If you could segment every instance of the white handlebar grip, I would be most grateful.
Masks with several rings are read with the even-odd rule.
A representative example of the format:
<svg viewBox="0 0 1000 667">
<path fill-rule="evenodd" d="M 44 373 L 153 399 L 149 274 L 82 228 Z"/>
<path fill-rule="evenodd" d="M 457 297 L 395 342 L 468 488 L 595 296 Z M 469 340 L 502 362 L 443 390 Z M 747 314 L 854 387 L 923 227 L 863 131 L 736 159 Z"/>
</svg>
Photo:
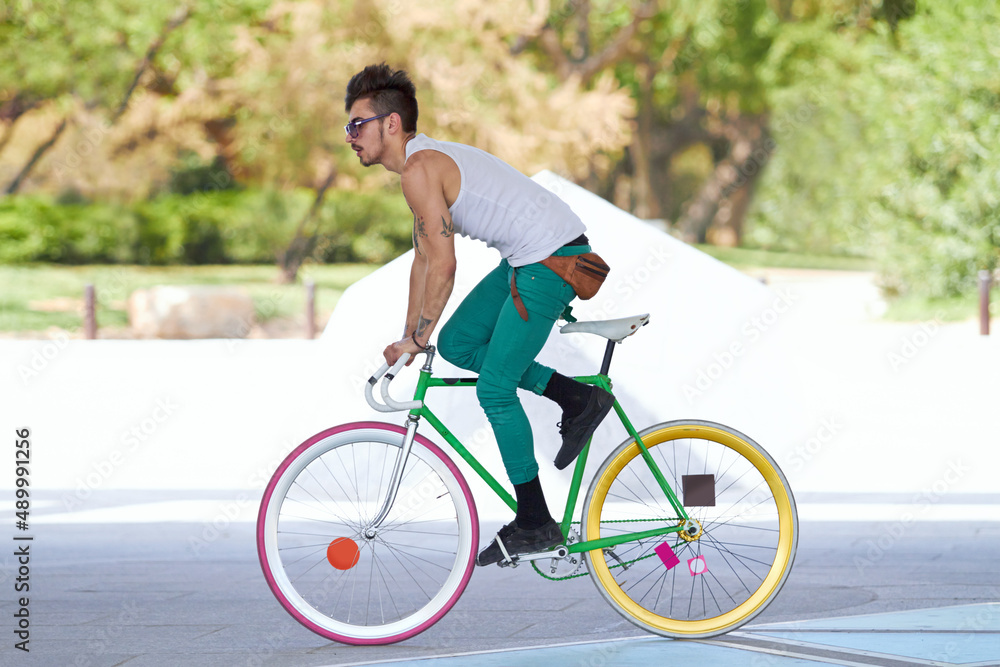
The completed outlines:
<svg viewBox="0 0 1000 667">
<path fill-rule="evenodd" d="M 380 403 L 373 397 L 373 389 L 379 378 L 383 376 L 388 369 L 388 364 L 383 363 L 375 373 L 369 379 L 366 383 L 365 390 L 365 394 L 366 400 L 371 407 L 381 412 L 392 412 L 397 410 L 389 406 Z"/>
<path fill-rule="evenodd" d="M 405 365 L 409 359 L 411 355 L 408 353 L 403 353 L 397 361 L 392 367 L 386 377 L 391 381 Z"/>
<path fill-rule="evenodd" d="M 397 361 L 384 377 L 381 386 L 381 394 L 386 405 L 396 410 L 407 410 L 418 409 L 422 406 L 422 402 L 416 400 L 412 401 L 400 402 L 396 401 L 389 395 L 388 390 L 389 383 L 393 380 L 395 376 L 405 365 L 411 355 L 405 352 Z"/>
</svg>

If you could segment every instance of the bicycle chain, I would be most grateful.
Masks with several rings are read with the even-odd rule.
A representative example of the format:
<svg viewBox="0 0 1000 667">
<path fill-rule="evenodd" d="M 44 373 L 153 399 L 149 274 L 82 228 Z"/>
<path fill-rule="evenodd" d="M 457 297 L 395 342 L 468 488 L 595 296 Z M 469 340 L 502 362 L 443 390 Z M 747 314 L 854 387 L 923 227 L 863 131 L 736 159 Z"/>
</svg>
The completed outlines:
<svg viewBox="0 0 1000 667">
<path fill-rule="evenodd" d="M 548 575 L 541 571 L 535 561 L 531 561 L 532 566 L 537 574 L 550 581 L 560 581 L 589 576 L 589 572 L 569 575 L 561 577 L 553 577 Z M 626 567 L 632 564 L 649 558 L 657 554 L 654 552 L 638 558 L 607 566 L 611 569 Z M 625 523 L 640 522 L 649 523 L 650 519 L 637 519 L 633 520 L 613 520 L 603 521 L 600 523 Z M 571 522 L 571 525 L 579 525 L 583 522 Z M 677 519 L 669 519 L 672 521 Z"/>
</svg>

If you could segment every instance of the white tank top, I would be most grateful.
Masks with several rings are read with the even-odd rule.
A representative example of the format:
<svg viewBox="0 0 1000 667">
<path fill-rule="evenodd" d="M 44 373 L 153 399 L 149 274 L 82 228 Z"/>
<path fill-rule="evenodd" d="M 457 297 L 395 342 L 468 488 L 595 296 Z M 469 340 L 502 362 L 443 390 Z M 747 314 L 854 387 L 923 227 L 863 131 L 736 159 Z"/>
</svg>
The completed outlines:
<svg viewBox="0 0 1000 667">
<path fill-rule="evenodd" d="M 560 198 L 498 158 L 480 149 L 457 143 L 434 140 L 419 133 L 407 143 L 405 149 L 407 160 L 413 153 L 423 150 L 434 150 L 449 156 L 458 166 L 461 178 L 459 195 L 449 209 L 455 230 L 462 235 L 485 242 L 489 246 L 498 250 L 511 266 L 518 267 L 537 262 L 549 256 L 556 250 L 586 232 L 585 224 Z"/>
</svg>

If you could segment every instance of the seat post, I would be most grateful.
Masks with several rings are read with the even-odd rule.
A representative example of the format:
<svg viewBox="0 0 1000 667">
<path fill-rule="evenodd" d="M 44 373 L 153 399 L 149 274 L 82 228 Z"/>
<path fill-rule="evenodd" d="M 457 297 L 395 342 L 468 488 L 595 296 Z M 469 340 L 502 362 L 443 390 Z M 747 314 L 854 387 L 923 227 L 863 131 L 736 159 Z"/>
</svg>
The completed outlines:
<svg viewBox="0 0 1000 667">
<path fill-rule="evenodd" d="M 611 340 L 608 340 L 600 372 L 603 375 L 608 375 L 611 361 L 614 350 L 615 341 Z"/>
</svg>

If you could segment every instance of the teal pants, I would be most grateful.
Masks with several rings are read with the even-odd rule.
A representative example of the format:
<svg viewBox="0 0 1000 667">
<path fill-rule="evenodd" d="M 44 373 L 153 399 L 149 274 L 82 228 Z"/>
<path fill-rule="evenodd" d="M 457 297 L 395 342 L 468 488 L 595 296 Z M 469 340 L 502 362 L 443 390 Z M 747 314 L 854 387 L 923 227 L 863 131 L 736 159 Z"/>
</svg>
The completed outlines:
<svg viewBox="0 0 1000 667">
<path fill-rule="evenodd" d="M 479 374 L 476 390 L 478 399 L 492 426 L 509 479 L 514 485 L 531 481 L 537 474 L 539 468 L 535 459 L 531 427 L 517 394 L 518 387 L 542 395 L 554 370 L 536 362 L 535 358 L 541 350 L 555 322 L 575 295 L 573 289 L 547 267 L 537 263 L 517 268 L 517 288 L 529 316 L 527 322 L 520 317 L 511 296 L 510 283 L 513 270 L 505 259 L 468 294 L 438 335 L 438 350 L 445 359 L 456 366 Z M 590 249 L 585 246 L 578 246 L 580 252 Z"/>
</svg>

